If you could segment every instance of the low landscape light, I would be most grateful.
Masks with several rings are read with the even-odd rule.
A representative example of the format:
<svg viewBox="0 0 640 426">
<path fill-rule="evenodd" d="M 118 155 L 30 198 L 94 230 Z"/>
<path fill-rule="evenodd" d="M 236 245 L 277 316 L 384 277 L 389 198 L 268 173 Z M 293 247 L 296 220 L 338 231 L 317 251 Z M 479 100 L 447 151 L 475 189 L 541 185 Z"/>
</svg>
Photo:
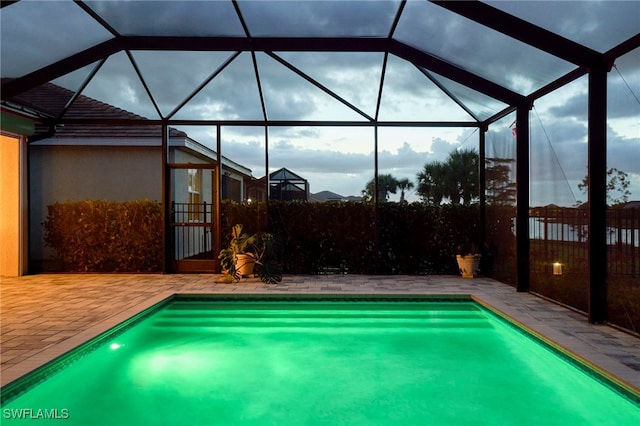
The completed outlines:
<svg viewBox="0 0 640 426">
<path fill-rule="evenodd" d="M 558 276 L 563 274 L 563 270 L 562 265 L 560 262 L 556 262 L 554 263 L 553 264 L 553 274 L 554 276 Z"/>
</svg>

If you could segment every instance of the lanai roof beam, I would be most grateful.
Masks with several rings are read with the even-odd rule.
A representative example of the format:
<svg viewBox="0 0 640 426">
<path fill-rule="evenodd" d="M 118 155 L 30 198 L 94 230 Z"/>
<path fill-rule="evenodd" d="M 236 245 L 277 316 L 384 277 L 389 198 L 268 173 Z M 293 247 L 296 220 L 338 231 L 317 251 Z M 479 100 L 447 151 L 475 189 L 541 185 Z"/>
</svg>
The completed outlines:
<svg viewBox="0 0 640 426">
<path fill-rule="evenodd" d="M 589 66 L 598 60 L 600 53 L 580 44 L 565 38 L 559 35 L 479 1 L 453 1 L 429 0 L 433 3 L 455 13 L 536 48 L 579 66 Z"/>
</svg>

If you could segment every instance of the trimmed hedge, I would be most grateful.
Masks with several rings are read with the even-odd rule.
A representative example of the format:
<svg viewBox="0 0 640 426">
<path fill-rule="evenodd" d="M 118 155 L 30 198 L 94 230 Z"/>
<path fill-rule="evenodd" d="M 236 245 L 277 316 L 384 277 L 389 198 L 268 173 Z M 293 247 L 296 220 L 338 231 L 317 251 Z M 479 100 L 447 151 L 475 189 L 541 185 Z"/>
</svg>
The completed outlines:
<svg viewBox="0 0 640 426">
<path fill-rule="evenodd" d="M 232 226 L 240 222 L 248 233 L 267 231 L 275 234 L 278 241 L 277 247 L 286 274 L 305 274 L 335 272 L 362 274 L 458 274 L 455 258 L 457 244 L 478 233 L 479 219 L 478 206 L 470 206 L 381 203 L 377 212 L 372 203 L 341 202 L 311 203 L 298 201 L 242 204 L 224 200 L 221 211 L 222 246 L 227 246 Z M 49 206 L 49 213 L 45 222 L 45 243 L 56 250 L 57 260 L 61 262 L 65 271 L 74 272 L 154 272 L 162 270 L 162 210 L 160 204 L 152 201 L 116 202 L 88 201 L 59 203 Z"/>
<path fill-rule="evenodd" d="M 85 200 L 87 201 L 58 203 L 48 206 L 48 215 L 43 225 L 46 245 L 56 250 L 56 259 L 62 263 L 63 270 L 71 272 L 157 272 L 162 270 L 162 209 L 158 202 L 146 200 L 123 202 Z"/>
<path fill-rule="evenodd" d="M 443 205 L 439 206 L 430 206 L 420 203 L 405 204 L 391 203 L 380 203 L 377 213 L 373 204 L 367 203 L 342 202 L 311 203 L 299 201 L 280 202 L 272 200 L 267 208 L 266 203 L 242 204 L 227 201 L 222 204 L 222 224 L 223 246 L 227 244 L 232 226 L 237 223 L 243 223 L 247 232 L 270 231 L 278 237 L 285 273 L 301 274 L 331 272 L 345 272 L 361 274 L 458 274 L 455 258 L 457 245 L 478 234 L 479 220 L 478 206 Z"/>
</svg>

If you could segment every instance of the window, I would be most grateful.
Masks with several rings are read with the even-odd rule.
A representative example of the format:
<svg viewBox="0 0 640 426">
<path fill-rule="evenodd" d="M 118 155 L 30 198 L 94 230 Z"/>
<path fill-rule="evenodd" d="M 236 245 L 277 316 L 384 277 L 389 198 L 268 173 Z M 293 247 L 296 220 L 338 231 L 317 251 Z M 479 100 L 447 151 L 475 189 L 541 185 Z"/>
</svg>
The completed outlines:
<svg viewBox="0 0 640 426">
<path fill-rule="evenodd" d="M 232 200 L 238 202 L 242 202 L 241 181 L 235 179 L 227 174 L 222 176 L 222 198 Z"/>
<path fill-rule="evenodd" d="M 189 221 L 202 221 L 201 191 L 202 174 L 200 169 L 188 169 L 188 192 L 189 198 L 188 217 Z"/>
</svg>

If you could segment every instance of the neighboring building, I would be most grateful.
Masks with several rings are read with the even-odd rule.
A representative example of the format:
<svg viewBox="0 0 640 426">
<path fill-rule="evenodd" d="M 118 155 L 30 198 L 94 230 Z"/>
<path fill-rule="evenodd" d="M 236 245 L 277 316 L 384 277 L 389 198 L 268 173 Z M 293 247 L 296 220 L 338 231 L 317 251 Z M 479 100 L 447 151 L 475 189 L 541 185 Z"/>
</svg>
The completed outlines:
<svg viewBox="0 0 640 426">
<path fill-rule="evenodd" d="M 285 168 L 282 168 L 269 174 L 269 198 L 272 200 L 288 201 L 297 200 L 309 201 L 309 184 L 307 180 Z"/>
<path fill-rule="evenodd" d="M 143 125 L 134 126 L 66 125 L 51 130 L 36 124 L 28 143 L 29 261 L 31 270 L 40 270 L 53 253 L 44 246 L 43 224 L 47 215 L 47 206 L 56 202 L 93 200 L 128 201 L 144 199 L 161 201 L 162 197 L 162 127 Z M 193 205 L 213 204 L 214 198 L 216 152 L 177 129 L 169 128 L 168 143 L 169 183 L 171 190 L 171 201 L 186 211 L 181 220 L 185 222 L 211 222 L 210 207 L 208 217 L 201 216 L 202 208 Z M 45 118 L 59 115 L 73 96 L 73 92 L 49 83 L 24 93 L 12 101 L 11 108 L 20 111 L 28 111 L 37 117 Z M 97 117 L 118 120 L 142 118 L 134 114 L 81 95 L 74 99 L 64 117 L 74 119 Z M 247 198 L 247 183 L 254 180 L 249 169 L 222 156 L 222 197 L 240 202 Z M 190 237 L 190 241 L 180 248 L 176 247 L 176 258 L 185 258 L 198 254 L 203 249 L 195 246 L 193 241 L 202 241 L 201 237 Z M 204 249 L 211 250 L 210 235 Z M 193 169 L 185 166 L 193 163 Z M 176 235 L 177 241 L 184 238 Z M 197 232 L 206 234 L 204 229 Z"/>
<path fill-rule="evenodd" d="M 640 201 L 629 201 L 620 206 L 621 208 L 626 210 L 635 209 L 640 209 Z"/>
<path fill-rule="evenodd" d="M 312 202 L 330 202 L 328 201 L 358 202 L 362 202 L 362 197 L 356 196 L 345 196 L 329 191 L 321 191 L 317 193 L 311 193 L 309 190 L 309 181 L 286 168 L 281 168 L 269 174 L 269 184 L 270 192 L 269 199 L 273 200 L 286 201 L 302 200 Z M 264 189 L 266 185 L 264 177 L 247 184 L 247 190 L 248 198 L 255 201 L 266 201 L 266 196 Z"/>
</svg>

